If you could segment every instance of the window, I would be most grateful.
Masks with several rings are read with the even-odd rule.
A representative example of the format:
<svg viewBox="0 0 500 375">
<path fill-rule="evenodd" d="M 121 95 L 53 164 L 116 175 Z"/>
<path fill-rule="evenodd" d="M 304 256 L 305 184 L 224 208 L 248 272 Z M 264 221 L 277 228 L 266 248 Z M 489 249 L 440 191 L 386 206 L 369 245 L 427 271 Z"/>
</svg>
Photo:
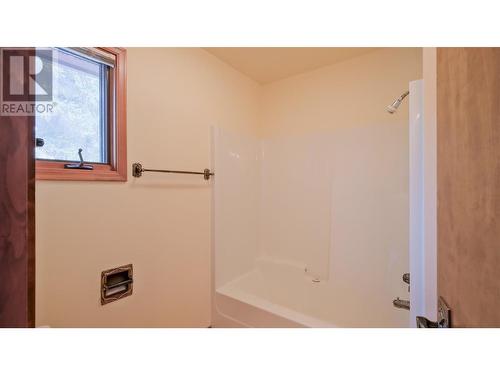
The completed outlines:
<svg viewBox="0 0 500 375">
<path fill-rule="evenodd" d="M 36 179 L 71 180 L 105 180 L 126 181 L 126 102 L 125 51 L 117 48 L 54 48 L 50 61 L 40 60 L 44 64 L 50 64 L 52 68 L 52 93 L 53 111 L 36 114 L 35 125 L 37 140 L 43 140 L 43 146 L 36 147 Z M 84 162 L 84 168 L 80 164 L 79 151 Z"/>
</svg>

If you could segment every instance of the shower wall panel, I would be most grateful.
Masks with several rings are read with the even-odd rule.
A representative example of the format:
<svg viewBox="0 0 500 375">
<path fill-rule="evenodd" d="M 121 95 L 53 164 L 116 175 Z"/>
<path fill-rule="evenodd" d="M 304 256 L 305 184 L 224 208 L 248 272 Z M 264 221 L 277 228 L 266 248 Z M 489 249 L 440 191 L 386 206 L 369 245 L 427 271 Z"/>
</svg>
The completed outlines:
<svg viewBox="0 0 500 375">
<path fill-rule="evenodd" d="M 409 271 L 408 254 L 408 177 L 408 127 L 373 123 L 366 126 L 338 128 L 332 132 L 331 142 L 332 156 L 332 246 L 330 266 L 330 283 L 337 296 L 347 304 L 342 308 L 360 315 L 359 320 L 364 321 L 362 315 L 369 311 L 375 315 L 371 318 L 380 326 L 396 326 L 405 327 L 408 323 L 408 312 L 392 307 L 392 300 L 398 296 L 404 299 L 408 299 L 407 285 L 401 280 L 402 274 Z"/>
<path fill-rule="evenodd" d="M 263 255 L 273 261 L 297 267 L 300 272 L 304 271 L 313 278 L 323 280 L 328 279 L 328 264 L 330 248 L 331 208 L 331 151 L 328 138 L 323 135 L 309 135 L 305 136 L 279 137 L 262 140 L 262 165 L 260 227 L 260 244 Z"/>
<path fill-rule="evenodd" d="M 241 135 L 225 130 L 213 128 L 215 177 L 214 182 L 214 224 L 215 246 L 215 284 L 216 288 L 249 271 L 253 268 L 259 252 L 258 239 L 259 185 L 260 178 L 259 145 L 258 140 L 249 136 Z"/>
</svg>

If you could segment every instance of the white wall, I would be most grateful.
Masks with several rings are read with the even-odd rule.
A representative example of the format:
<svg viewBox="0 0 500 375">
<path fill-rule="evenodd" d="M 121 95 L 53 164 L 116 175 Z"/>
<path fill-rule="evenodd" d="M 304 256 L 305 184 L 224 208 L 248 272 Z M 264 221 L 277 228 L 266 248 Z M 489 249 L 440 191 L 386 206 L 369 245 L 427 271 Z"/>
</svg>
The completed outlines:
<svg viewBox="0 0 500 375">
<path fill-rule="evenodd" d="M 217 249 L 214 253 L 215 263 L 215 286 L 218 287 L 240 276 L 249 271 L 255 266 L 255 262 L 259 255 L 259 239 L 257 235 L 259 220 L 261 167 L 259 140 L 255 137 L 242 135 L 234 132 L 214 127 L 213 131 L 214 143 L 214 164 L 216 176 L 214 183 L 214 243 Z"/>
<path fill-rule="evenodd" d="M 331 234 L 331 187 L 332 183 L 330 139 L 321 134 L 309 135 L 285 136 L 264 139 L 261 143 L 262 152 L 261 202 L 259 234 L 260 254 L 275 262 L 292 264 L 302 272 L 305 268 L 310 276 L 324 280 L 328 279 L 328 268 Z"/>
<path fill-rule="evenodd" d="M 262 149 L 261 176 L 259 251 L 251 253 L 281 262 L 307 267 L 314 276 L 327 280 L 341 304 L 340 309 L 356 314 L 371 314 L 369 320 L 378 326 L 408 326 L 409 313 L 392 307 L 392 300 L 398 297 L 409 300 L 409 293 L 401 278 L 402 274 L 409 271 L 408 245 L 409 237 L 409 185 L 409 147 L 408 102 L 403 103 L 398 112 L 391 116 L 384 108 L 408 88 L 409 82 L 421 78 L 421 49 L 382 49 L 350 60 L 263 86 L 262 117 L 260 132 Z M 251 267 L 248 261 L 245 271 Z M 239 247 L 235 241 L 233 248 Z"/>
<path fill-rule="evenodd" d="M 411 327 L 416 327 L 416 316 L 425 315 L 425 293 L 424 248 L 423 244 L 424 240 L 424 188 L 424 168 L 423 164 L 424 160 L 424 149 L 423 136 L 424 132 L 423 121 L 423 80 L 419 80 L 410 82 L 409 111 L 410 148 L 409 152 L 410 158 L 409 170 L 410 172 L 409 195 L 410 210 L 409 215 L 410 224 L 409 241 L 410 272 L 411 276 L 411 289 L 410 298 L 411 306 L 409 323 Z"/>
<path fill-rule="evenodd" d="M 405 285 L 401 279 L 402 274 L 409 271 L 408 254 L 408 133 L 407 127 L 388 124 L 370 123 L 363 127 L 348 127 L 332 131 L 333 164 L 332 169 L 332 239 L 330 267 L 330 282 L 346 302 L 345 308 L 352 311 L 360 308 L 372 315 L 371 319 L 379 326 L 408 326 L 408 311 L 395 309 L 392 305 L 392 300 L 398 296 L 407 300 L 409 295 Z"/>
</svg>

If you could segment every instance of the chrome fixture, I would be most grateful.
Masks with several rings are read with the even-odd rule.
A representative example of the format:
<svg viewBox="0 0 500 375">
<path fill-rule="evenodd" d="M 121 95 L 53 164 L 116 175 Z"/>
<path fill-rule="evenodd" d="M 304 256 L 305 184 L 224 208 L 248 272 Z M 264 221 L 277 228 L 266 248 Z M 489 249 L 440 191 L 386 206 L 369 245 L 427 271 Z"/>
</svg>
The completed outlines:
<svg viewBox="0 0 500 375">
<path fill-rule="evenodd" d="M 394 307 L 403 309 L 410 310 L 410 301 L 408 300 L 401 300 L 398 296 L 397 299 L 393 300 L 393 305 Z M 410 273 L 404 273 L 402 276 L 402 280 L 407 284 L 408 284 L 408 292 L 410 292 Z"/>
<path fill-rule="evenodd" d="M 311 281 L 314 283 L 319 283 L 321 281 L 319 277 L 314 276 L 310 274 L 307 267 L 305 267 L 304 270 L 305 274 L 307 274 L 310 278 L 311 276 Z"/>
<path fill-rule="evenodd" d="M 408 300 L 401 300 L 398 296 L 397 299 L 393 300 L 393 306 L 397 308 L 403 309 L 410 310 L 410 301 Z"/>
<path fill-rule="evenodd" d="M 391 114 L 394 114 L 397 110 L 398 108 L 401 104 L 404 99 L 409 95 L 409 91 L 406 91 L 390 105 L 386 107 L 387 111 Z"/>
<path fill-rule="evenodd" d="M 410 273 L 404 273 L 402 277 L 402 279 L 407 285 L 408 283 L 408 292 L 410 292 Z"/>
<path fill-rule="evenodd" d="M 440 296 L 438 300 L 438 320 L 435 322 L 428 319 L 422 316 L 416 316 L 416 322 L 417 328 L 451 328 L 450 311 L 451 311 L 449 307 L 441 296 Z"/>
<path fill-rule="evenodd" d="M 202 172 L 171 170 L 147 169 L 146 169 L 139 163 L 133 163 L 132 168 L 132 175 L 135 177 L 141 177 L 143 172 L 152 172 L 169 173 L 186 174 L 199 175 L 203 175 L 205 180 L 209 180 L 210 176 L 214 176 L 214 173 L 209 170 L 211 169 L 206 169 Z"/>
</svg>

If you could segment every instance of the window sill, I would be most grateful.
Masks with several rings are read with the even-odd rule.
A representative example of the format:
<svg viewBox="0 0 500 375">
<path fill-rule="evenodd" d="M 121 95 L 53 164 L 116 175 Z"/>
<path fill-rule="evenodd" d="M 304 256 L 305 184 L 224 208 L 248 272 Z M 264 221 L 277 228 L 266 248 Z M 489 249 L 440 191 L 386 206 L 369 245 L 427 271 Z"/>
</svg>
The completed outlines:
<svg viewBox="0 0 500 375">
<path fill-rule="evenodd" d="M 83 181 L 127 181 L 127 176 L 126 165 L 120 170 L 113 169 L 111 165 L 97 164 L 92 164 L 95 169 L 91 170 L 65 169 L 64 166 L 65 162 L 58 162 L 42 161 L 36 160 L 36 180 Z"/>
</svg>

